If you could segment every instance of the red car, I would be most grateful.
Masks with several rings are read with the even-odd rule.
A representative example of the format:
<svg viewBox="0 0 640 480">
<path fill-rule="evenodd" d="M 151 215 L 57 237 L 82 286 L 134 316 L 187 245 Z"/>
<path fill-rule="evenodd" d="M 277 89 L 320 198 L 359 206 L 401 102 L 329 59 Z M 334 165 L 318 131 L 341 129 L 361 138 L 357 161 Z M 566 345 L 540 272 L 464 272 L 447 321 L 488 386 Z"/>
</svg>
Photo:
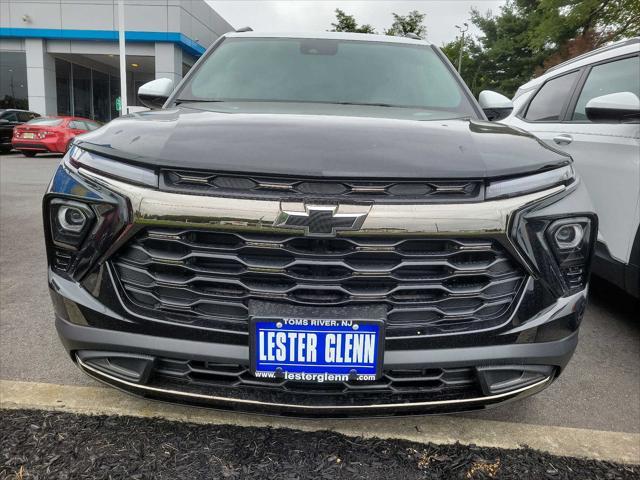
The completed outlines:
<svg viewBox="0 0 640 480">
<path fill-rule="evenodd" d="M 32 157 L 39 153 L 66 153 L 71 141 L 75 136 L 97 129 L 101 126 L 95 121 L 79 117 L 55 116 L 36 118 L 14 128 L 12 143 L 13 148 L 21 152 L 28 157 Z"/>
</svg>

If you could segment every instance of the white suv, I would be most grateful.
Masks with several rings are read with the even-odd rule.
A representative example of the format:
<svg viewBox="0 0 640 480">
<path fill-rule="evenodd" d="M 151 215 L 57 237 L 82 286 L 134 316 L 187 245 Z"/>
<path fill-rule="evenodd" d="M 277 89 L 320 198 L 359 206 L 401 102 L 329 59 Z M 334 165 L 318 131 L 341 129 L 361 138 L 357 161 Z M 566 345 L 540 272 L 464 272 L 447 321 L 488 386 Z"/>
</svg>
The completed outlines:
<svg viewBox="0 0 640 480">
<path fill-rule="evenodd" d="M 640 157 L 640 38 L 634 38 L 596 50 L 549 69 L 546 73 L 520 87 L 513 99 L 513 111 L 500 122 L 529 131 L 548 144 L 571 155 L 577 170 L 587 187 L 599 218 L 598 242 L 593 273 L 614 283 L 636 297 L 640 297 Z"/>
</svg>

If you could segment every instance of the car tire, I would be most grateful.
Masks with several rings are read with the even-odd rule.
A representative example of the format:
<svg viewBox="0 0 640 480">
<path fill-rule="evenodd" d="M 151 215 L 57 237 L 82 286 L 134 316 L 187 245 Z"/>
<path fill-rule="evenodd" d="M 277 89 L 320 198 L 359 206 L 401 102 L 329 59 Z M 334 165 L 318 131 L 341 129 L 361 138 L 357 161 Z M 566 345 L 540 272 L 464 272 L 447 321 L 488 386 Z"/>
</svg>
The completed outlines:
<svg viewBox="0 0 640 480">
<path fill-rule="evenodd" d="M 30 157 L 28 158 L 35 157 L 37 152 L 33 151 L 22 151 L 22 154 L 26 157 Z"/>
</svg>

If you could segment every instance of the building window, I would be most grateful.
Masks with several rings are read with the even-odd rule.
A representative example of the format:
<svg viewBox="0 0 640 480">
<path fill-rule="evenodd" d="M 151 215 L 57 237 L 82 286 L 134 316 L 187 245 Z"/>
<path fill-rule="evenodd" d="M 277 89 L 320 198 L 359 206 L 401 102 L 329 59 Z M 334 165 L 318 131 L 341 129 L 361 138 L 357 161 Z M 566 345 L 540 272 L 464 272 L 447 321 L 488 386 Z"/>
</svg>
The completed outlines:
<svg viewBox="0 0 640 480">
<path fill-rule="evenodd" d="M 117 117 L 118 113 L 115 109 L 115 99 L 119 94 L 119 79 L 108 74 L 57 58 L 55 59 L 56 75 L 57 109 L 59 115 L 65 115 L 89 118 L 103 122 L 107 122 L 111 119 Z"/>
<path fill-rule="evenodd" d="M 113 70 L 106 64 L 104 70 L 98 70 L 71 62 L 61 58 L 55 58 L 56 75 L 57 105 L 58 114 L 83 117 L 103 122 L 107 122 L 121 114 L 116 109 L 116 100 L 120 95 L 120 77 L 106 73 Z M 143 84 L 153 79 L 153 74 L 144 72 L 133 72 L 129 71 L 127 79 L 128 83 L 128 106 L 138 105 L 137 96 L 137 90 Z"/>
<path fill-rule="evenodd" d="M 116 111 L 116 100 L 120 95 L 120 78 L 115 76 L 110 76 L 110 100 L 111 118 L 116 118 L 120 115 L 117 109 Z"/>
<path fill-rule="evenodd" d="M 73 103 L 74 115 L 87 118 L 92 118 L 92 95 L 91 91 L 92 87 L 92 73 L 90 69 L 76 64 L 74 64 L 72 69 L 73 75 Z"/>
<path fill-rule="evenodd" d="M 111 119 L 109 85 L 109 75 L 95 70 L 93 70 L 92 85 L 93 107 L 93 118 L 103 121 Z"/>
<path fill-rule="evenodd" d="M 26 66 L 26 56 L 24 52 L 9 52 L 3 51 L 0 56 L 0 108 L 14 108 L 28 110 L 28 105 L 27 73 Z"/>
<path fill-rule="evenodd" d="M 55 58 L 56 82 L 57 110 L 59 115 L 72 115 L 72 108 L 71 95 L 72 91 L 71 76 L 71 64 L 63 60 Z"/>
</svg>

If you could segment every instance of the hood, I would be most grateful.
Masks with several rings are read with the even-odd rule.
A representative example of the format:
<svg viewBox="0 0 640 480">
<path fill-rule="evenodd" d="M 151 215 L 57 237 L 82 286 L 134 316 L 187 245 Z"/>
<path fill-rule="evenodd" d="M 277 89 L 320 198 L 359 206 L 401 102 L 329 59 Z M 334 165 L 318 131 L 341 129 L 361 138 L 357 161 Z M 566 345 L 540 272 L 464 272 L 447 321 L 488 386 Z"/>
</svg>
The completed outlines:
<svg viewBox="0 0 640 480">
<path fill-rule="evenodd" d="M 548 147 L 526 132 L 497 123 L 464 119 L 421 120 L 426 114 L 410 109 L 384 107 L 326 106 L 303 106 L 304 112 L 291 105 L 274 106 L 238 104 L 192 104 L 171 109 L 138 113 L 116 119 L 99 129 L 83 136 L 80 145 L 103 155 L 146 166 L 291 176 L 375 179 L 387 178 L 442 179 L 503 177 L 536 171 L 567 163 L 569 157 Z"/>
</svg>

